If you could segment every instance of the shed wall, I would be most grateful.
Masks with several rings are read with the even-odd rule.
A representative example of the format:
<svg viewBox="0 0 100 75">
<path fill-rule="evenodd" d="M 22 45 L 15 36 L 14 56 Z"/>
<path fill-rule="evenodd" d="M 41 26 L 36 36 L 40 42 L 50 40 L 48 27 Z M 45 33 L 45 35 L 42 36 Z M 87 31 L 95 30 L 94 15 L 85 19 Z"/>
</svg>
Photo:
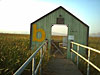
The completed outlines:
<svg viewBox="0 0 100 75">
<path fill-rule="evenodd" d="M 51 41 L 51 28 L 53 24 L 56 24 L 56 19 L 60 16 L 58 15 L 62 15 L 62 18 L 64 18 L 64 24 L 68 25 L 68 37 L 70 35 L 74 35 L 75 38 L 74 39 L 75 42 L 85 45 L 87 45 L 87 41 L 88 37 L 87 39 L 88 35 L 88 26 L 87 26 L 81 22 L 73 16 L 71 15 L 67 12 L 61 8 L 59 8 L 59 9 L 54 12 L 53 12 L 50 14 L 49 14 L 38 21 L 33 23 L 32 24 L 32 33 L 33 31 L 33 25 L 36 24 L 37 25 L 37 29 L 40 28 L 44 29 L 44 30 L 46 34 L 46 39 L 48 39 L 48 49 L 49 49 L 48 53 L 50 53 Z M 32 41 L 32 49 L 37 49 L 42 42 L 41 43 L 39 42 Z M 68 47 L 67 54 L 67 58 L 70 58 L 70 40 L 68 40 Z M 83 53 L 81 54 L 86 55 L 86 51 L 85 50 L 81 50 L 80 53 Z M 41 34 L 38 34 L 37 37 L 41 37 Z M 31 36 L 32 37 L 31 40 L 33 39 L 35 39 Z M 34 35 L 33 32 L 32 35 Z"/>
</svg>

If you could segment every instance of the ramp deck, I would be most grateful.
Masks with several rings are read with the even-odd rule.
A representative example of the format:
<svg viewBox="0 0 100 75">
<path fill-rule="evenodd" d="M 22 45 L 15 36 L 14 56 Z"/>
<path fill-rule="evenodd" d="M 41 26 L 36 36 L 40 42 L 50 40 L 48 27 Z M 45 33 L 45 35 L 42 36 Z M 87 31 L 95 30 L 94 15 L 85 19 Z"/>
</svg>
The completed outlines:
<svg viewBox="0 0 100 75">
<path fill-rule="evenodd" d="M 51 59 L 49 63 L 48 63 L 43 71 L 43 75 L 82 75 L 82 73 L 81 73 L 73 62 L 67 59 L 58 58 L 55 58 Z"/>
</svg>

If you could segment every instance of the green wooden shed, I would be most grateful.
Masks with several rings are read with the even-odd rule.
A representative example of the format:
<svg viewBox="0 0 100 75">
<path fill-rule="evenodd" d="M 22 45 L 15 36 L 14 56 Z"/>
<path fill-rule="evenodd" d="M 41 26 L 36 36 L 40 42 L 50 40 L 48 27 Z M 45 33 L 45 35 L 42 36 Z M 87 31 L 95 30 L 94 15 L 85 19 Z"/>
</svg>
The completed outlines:
<svg viewBox="0 0 100 75">
<path fill-rule="evenodd" d="M 68 37 L 67 42 L 68 40 L 67 45 L 68 45 L 67 49 L 66 53 L 67 51 L 67 58 L 70 58 L 71 57 L 70 52 L 70 41 L 73 40 L 73 41 L 84 45 L 88 45 L 89 28 L 89 26 L 76 17 L 64 8 L 61 6 L 59 7 L 47 14 L 35 21 L 31 23 L 30 32 L 30 42 L 31 48 L 32 50 L 36 50 L 41 44 L 45 39 L 48 39 L 48 53 L 50 53 L 51 45 L 51 29 L 53 24 L 62 24 L 67 25 L 68 29 Z M 86 55 L 87 51 L 86 53 L 86 50 L 82 50 L 79 52 L 83 55 Z M 45 34 L 42 33 L 46 32 L 45 33 Z M 39 40 L 40 39 L 42 40 Z"/>
</svg>

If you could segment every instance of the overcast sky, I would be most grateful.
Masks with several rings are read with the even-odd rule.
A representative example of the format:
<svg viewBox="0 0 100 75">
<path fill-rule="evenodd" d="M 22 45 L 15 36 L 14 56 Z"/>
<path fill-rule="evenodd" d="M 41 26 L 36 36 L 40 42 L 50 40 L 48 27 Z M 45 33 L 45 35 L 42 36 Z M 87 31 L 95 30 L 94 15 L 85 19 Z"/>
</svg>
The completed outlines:
<svg viewBox="0 0 100 75">
<path fill-rule="evenodd" d="M 9 32 L 16 33 L 14 32 L 20 33 L 24 33 L 22 32 L 29 33 L 30 31 L 30 23 L 31 23 L 39 18 L 44 15 L 56 8 L 60 6 L 62 6 L 67 10 L 73 14 L 84 22 L 89 25 L 90 29 L 90 33 L 96 33 L 100 32 L 100 0 L 0 0 L 0 32 Z"/>
</svg>

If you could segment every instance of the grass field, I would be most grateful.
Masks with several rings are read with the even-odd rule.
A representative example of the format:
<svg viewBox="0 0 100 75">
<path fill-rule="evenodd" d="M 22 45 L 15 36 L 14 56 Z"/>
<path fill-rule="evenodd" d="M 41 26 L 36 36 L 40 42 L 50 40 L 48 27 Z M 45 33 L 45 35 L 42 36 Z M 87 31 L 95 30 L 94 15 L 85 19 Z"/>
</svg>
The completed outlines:
<svg viewBox="0 0 100 75">
<path fill-rule="evenodd" d="M 12 73 L 16 71 L 15 70 L 19 68 L 26 59 L 32 54 L 32 50 L 30 50 L 29 45 L 29 35 L 19 35 L 15 34 L 17 35 L 11 34 L 0 34 L 0 74 L 4 75 L 5 74 L 9 74 L 7 75 L 12 74 L 14 74 Z"/>
<path fill-rule="evenodd" d="M 29 40 L 29 35 L 25 35 L 13 34 L 0 34 L 0 75 L 2 74 L 3 75 L 10 75 L 14 73 L 25 61 L 25 60 L 34 52 L 31 50 L 30 49 L 29 45 L 30 47 Z M 100 38 L 98 37 L 99 38 L 95 37 L 90 37 L 89 40 L 89 46 L 97 49 L 100 50 Z M 99 63 L 100 61 L 100 55 L 96 53 L 91 52 L 91 61 L 96 64 L 96 65 L 100 67 Z M 100 73 L 91 67 L 91 75 L 99 75 Z M 58 38 L 57 37 L 53 37 L 53 39 L 57 39 L 58 41 Z M 59 37 L 59 40 L 63 39 L 61 38 L 63 37 Z"/>
<path fill-rule="evenodd" d="M 15 34 L 0 34 L 0 75 L 12 75 L 29 57 L 34 51 L 32 50 L 30 50 L 30 40 L 29 35 Z M 31 62 L 25 70 L 23 74 L 24 75 L 28 75 L 25 73 L 31 74 Z M 37 54 L 35 60 L 36 58 L 36 64 L 37 64 L 40 58 L 39 53 Z M 45 60 L 44 58 L 43 63 L 46 63 L 48 61 L 47 58 L 48 57 L 45 57 Z M 46 53 L 45 55 L 46 56 Z"/>
<path fill-rule="evenodd" d="M 89 40 L 89 47 L 91 47 L 95 49 L 100 50 L 100 37 L 90 37 Z M 91 54 L 90 61 L 92 62 L 100 68 L 100 54 L 96 53 L 92 51 L 91 50 Z M 92 67 L 90 65 L 90 74 L 93 75 L 100 75 L 100 72 L 99 72 Z"/>
<path fill-rule="evenodd" d="M 51 37 L 53 41 L 54 40 L 58 42 L 62 42 L 63 38 L 64 37 L 68 37 L 66 36 L 53 36 Z"/>
</svg>

